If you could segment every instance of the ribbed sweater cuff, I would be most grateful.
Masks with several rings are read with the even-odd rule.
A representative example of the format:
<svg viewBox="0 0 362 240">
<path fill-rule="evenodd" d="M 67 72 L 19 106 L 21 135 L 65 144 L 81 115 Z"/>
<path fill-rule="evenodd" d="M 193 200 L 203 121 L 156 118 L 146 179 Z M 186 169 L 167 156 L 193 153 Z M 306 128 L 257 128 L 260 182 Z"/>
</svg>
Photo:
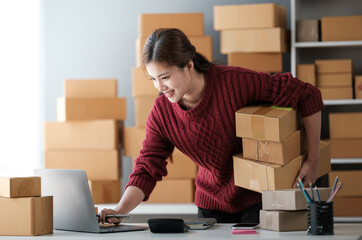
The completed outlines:
<svg viewBox="0 0 362 240">
<path fill-rule="evenodd" d="M 324 109 L 325 108 L 320 91 L 318 89 L 318 94 L 312 95 L 311 95 L 301 103 L 299 105 L 299 110 L 302 118 L 303 117 L 307 117 L 315 113 Z"/>
<path fill-rule="evenodd" d="M 156 184 L 156 181 L 152 179 L 149 179 L 141 177 L 135 177 L 131 178 L 125 188 L 125 189 L 129 186 L 135 186 L 141 189 L 145 195 L 145 199 L 142 201 L 147 201 Z"/>
</svg>

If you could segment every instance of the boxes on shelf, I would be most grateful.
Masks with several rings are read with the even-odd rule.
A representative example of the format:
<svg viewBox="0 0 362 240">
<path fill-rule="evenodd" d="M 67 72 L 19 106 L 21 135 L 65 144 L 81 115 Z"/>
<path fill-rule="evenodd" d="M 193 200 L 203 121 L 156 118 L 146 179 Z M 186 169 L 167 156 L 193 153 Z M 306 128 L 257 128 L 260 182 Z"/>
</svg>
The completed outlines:
<svg viewBox="0 0 362 240">
<path fill-rule="evenodd" d="M 139 98 L 134 98 L 135 112 L 135 123 L 136 127 L 145 127 L 147 119 L 147 118 L 153 107 L 155 99 L 154 97 L 137 97 Z"/>
<path fill-rule="evenodd" d="M 319 87 L 318 89 L 321 91 L 322 97 L 324 100 L 335 99 L 353 99 L 353 88 L 351 87 Z"/>
<path fill-rule="evenodd" d="M 147 37 L 155 30 L 159 28 L 178 28 L 184 32 L 188 36 L 204 36 L 204 13 L 171 13 L 169 14 L 165 13 L 163 14 L 141 14 L 139 17 L 139 37 Z"/>
<path fill-rule="evenodd" d="M 120 180 L 90 180 L 88 181 L 94 204 L 114 203 L 118 203 L 121 197 L 121 184 Z"/>
<path fill-rule="evenodd" d="M 27 197 L 37 197 L 41 196 L 41 181 L 40 177 L 0 177 L 0 197 L 14 198 Z"/>
<path fill-rule="evenodd" d="M 350 216 L 362 216 L 362 207 L 361 209 L 362 201 L 362 197 L 340 197 L 337 195 L 334 199 L 334 206 L 333 213 L 334 211 L 334 216 L 339 216 L 343 217 Z"/>
<path fill-rule="evenodd" d="M 323 73 L 347 73 L 352 72 L 352 60 L 350 59 L 330 59 L 326 60 L 315 60 L 316 70 L 316 71 L 318 74 Z"/>
<path fill-rule="evenodd" d="M 325 73 L 317 74 L 317 87 L 352 87 L 352 72 L 347 72 L 349 73 Z"/>
<path fill-rule="evenodd" d="M 355 76 L 355 98 L 358 99 L 362 99 L 362 76 Z"/>
<path fill-rule="evenodd" d="M 164 180 L 157 182 L 156 186 L 150 196 L 147 202 L 156 203 L 156 202 L 161 203 L 173 202 L 174 203 L 190 203 L 194 202 L 195 186 L 194 179 L 164 179 Z"/>
<path fill-rule="evenodd" d="M 264 29 L 258 29 L 226 30 L 222 31 L 220 39 L 221 43 L 220 49 L 221 53 L 226 54 L 236 52 L 257 52 L 262 53 L 289 52 L 289 32 L 282 28 L 266 28 Z"/>
<path fill-rule="evenodd" d="M 320 41 L 320 21 L 316 19 L 312 19 L 314 20 L 299 20 L 296 22 L 297 36 L 297 42 L 315 42 Z"/>
<path fill-rule="evenodd" d="M 282 72 L 283 68 L 282 59 L 282 53 L 248 53 L 237 52 L 228 54 L 228 65 L 241 67 L 254 70 L 256 71 L 273 73 L 276 72 Z"/>
<path fill-rule="evenodd" d="M 37 197 L 15 198 L 0 198 L 0 207 L 1 211 L 0 220 L 0 235 L 17 236 L 34 236 L 52 233 L 53 231 L 53 196 L 45 196 L 43 197 Z"/>
<path fill-rule="evenodd" d="M 67 79 L 64 86 L 65 98 L 96 98 L 117 97 L 117 79 Z"/>
<path fill-rule="evenodd" d="M 346 139 L 340 138 L 336 138 L 338 139 L 329 139 L 330 146 L 331 150 L 331 158 L 362 158 L 362 147 L 361 149 L 362 143 L 362 138 Z"/>
<path fill-rule="evenodd" d="M 156 98 L 160 95 L 158 91 L 155 87 L 152 80 L 149 79 L 147 75 L 147 71 L 141 67 L 136 67 L 132 68 L 132 95 L 134 98 L 139 97 L 152 97 Z"/>
<path fill-rule="evenodd" d="M 218 6 L 214 6 L 214 30 L 240 29 L 261 28 L 270 28 L 277 27 L 286 28 L 286 8 L 282 5 L 267 3 L 269 4 L 254 4 L 236 5 Z"/>
<path fill-rule="evenodd" d="M 118 180 L 121 176 L 121 158 L 120 153 L 116 150 L 46 150 L 44 158 L 45 168 L 50 169 L 85 169 L 88 179 L 93 180 Z"/>
<path fill-rule="evenodd" d="M 270 230 L 282 232 L 283 231 L 300 231 L 308 229 L 308 215 L 307 211 L 274 211 L 260 210 L 260 228 Z"/>
<path fill-rule="evenodd" d="M 330 187 L 332 187 L 337 176 L 339 177 L 339 181 L 343 182 L 343 187 L 338 193 L 338 197 L 354 197 L 359 196 L 357 197 L 362 197 L 362 188 L 356 186 L 362 186 L 362 170 L 351 170 L 349 171 L 333 171 L 329 173 L 329 183 Z"/>
<path fill-rule="evenodd" d="M 311 84 L 314 86 L 316 86 L 316 69 L 315 64 L 298 64 L 296 70 L 297 77 L 298 79 Z"/>
<path fill-rule="evenodd" d="M 349 113 L 330 113 L 329 116 L 330 138 L 332 139 L 337 138 L 362 138 L 362 112 L 351 112 Z"/>
<path fill-rule="evenodd" d="M 358 15 L 354 16 L 349 16 L 327 17 L 321 17 L 321 25 L 322 41 L 345 41 L 362 40 L 362 15 Z"/>
<path fill-rule="evenodd" d="M 139 153 L 142 148 L 142 143 L 145 138 L 146 134 L 146 130 L 145 128 L 137 127 L 125 127 L 124 130 L 123 141 L 124 139 L 124 155 L 127 156 L 132 157 L 136 157 L 140 154 Z"/>
</svg>

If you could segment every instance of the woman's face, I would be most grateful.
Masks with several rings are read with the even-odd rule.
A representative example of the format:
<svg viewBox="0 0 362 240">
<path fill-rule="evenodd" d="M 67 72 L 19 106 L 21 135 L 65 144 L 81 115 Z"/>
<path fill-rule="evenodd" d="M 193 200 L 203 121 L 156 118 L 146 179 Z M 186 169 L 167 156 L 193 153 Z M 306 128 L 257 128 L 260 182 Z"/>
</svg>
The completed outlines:
<svg viewBox="0 0 362 240">
<path fill-rule="evenodd" d="M 154 62 L 150 62 L 150 63 L 146 65 L 147 72 L 155 87 L 157 89 L 161 92 L 167 97 L 170 102 L 175 103 L 182 99 L 183 96 L 189 92 L 191 81 L 191 72 L 189 67 L 187 66 L 182 69 L 175 66 L 170 66 L 166 64 Z"/>
</svg>

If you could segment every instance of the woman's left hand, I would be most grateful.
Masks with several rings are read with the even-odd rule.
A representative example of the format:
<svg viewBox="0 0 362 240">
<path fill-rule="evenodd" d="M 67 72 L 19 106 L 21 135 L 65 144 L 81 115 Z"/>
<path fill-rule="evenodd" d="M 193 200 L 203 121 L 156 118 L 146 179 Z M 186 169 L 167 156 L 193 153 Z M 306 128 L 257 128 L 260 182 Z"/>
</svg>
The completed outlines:
<svg viewBox="0 0 362 240">
<path fill-rule="evenodd" d="M 308 186 L 311 184 L 309 183 L 314 184 L 318 177 L 318 165 L 319 159 L 314 158 L 312 157 L 308 157 L 303 163 L 298 175 L 293 184 L 293 188 L 296 188 L 297 186 L 298 179 L 301 179 L 303 183 L 304 186 Z"/>
</svg>

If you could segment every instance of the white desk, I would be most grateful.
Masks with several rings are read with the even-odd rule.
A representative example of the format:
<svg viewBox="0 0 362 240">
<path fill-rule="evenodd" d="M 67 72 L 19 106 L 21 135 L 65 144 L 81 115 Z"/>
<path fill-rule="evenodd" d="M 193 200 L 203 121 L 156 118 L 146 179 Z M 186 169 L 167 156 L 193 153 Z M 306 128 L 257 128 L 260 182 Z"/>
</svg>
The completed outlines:
<svg viewBox="0 0 362 240">
<path fill-rule="evenodd" d="M 230 230 L 231 224 L 219 224 L 207 230 L 194 230 L 186 233 L 174 234 L 152 234 L 149 230 L 133 232 L 113 233 L 98 234 L 62 231 L 55 230 L 53 234 L 46 235 L 30 238 L 33 239 L 40 239 L 44 240 L 61 239 L 73 240 L 86 239 L 95 239 L 134 240 L 145 240 L 149 239 L 153 240 L 160 239 L 164 240 L 173 239 L 201 239 L 216 240 L 239 239 L 270 239 L 303 240 L 308 239 L 312 240 L 317 239 L 337 239 L 341 240 L 352 239 L 362 239 L 362 224 L 335 224 L 334 229 L 335 235 L 319 236 L 311 236 L 307 235 L 306 231 L 286 232 L 277 232 L 265 230 L 258 230 L 258 234 L 254 235 L 232 235 Z M 13 239 L 29 239 L 29 237 L 10 237 Z M 0 239 L 11 239 L 8 236 L 0 236 Z"/>
</svg>

